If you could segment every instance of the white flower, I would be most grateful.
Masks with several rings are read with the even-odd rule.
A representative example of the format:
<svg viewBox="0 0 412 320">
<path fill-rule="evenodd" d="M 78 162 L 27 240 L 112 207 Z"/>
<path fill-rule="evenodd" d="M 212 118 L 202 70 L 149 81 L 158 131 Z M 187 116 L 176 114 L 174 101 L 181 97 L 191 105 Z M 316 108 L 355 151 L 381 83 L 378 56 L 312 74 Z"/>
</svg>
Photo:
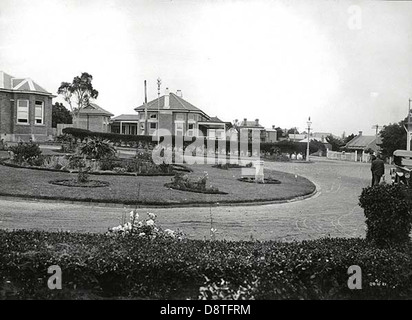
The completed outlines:
<svg viewBox="0 0 412 320">
<path fill-rule="evenodd" d="M 155 220 L 156 216 L 154 213 L 150 213 L 148 212 L 147 214 L 150 219 Z"/>
<path fill-rule="evenodd" d="M 151 219 L 150 219 L 146 221 L 146 225 L 149 226 L 153 226 L 154 225 L 154 221 Z"/>
<path fill-rule="evenodd" d="M 113 229 L 110 229 L 114 232 L 118 232 L 122 230 L 123 229 L 121 225 L 120 225 L 116 227 L 111 228 Z"/>
<path fill-rule="evenodd" d="M 141 233 L 139 233 L 139 237 L 141 237 L 147 235 L 143 232 Z"/>
<path fill-rule="evenodd" d="M 164 229 L 164 233 L 168 236 L 174 237 L 175 236 L 175 232 L 174 231 L 170 229 L 166 229 L 165 231 Z"/>
<path fill-rule="evenodd" d="M 130 220 L 134 220 L 133 219 L 137 220 L 139 219 L 139 215 L 138 212 L 133 210 L 134 211 L 131 211 L 129 215 L 130 215 Z"/>
</svg>

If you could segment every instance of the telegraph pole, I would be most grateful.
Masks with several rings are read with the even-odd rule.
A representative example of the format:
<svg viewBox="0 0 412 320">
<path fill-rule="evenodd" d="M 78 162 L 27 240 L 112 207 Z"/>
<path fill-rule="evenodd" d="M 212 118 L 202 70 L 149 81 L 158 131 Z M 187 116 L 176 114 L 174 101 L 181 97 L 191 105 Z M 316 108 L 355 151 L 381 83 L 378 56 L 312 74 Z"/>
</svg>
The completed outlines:
<svg viewBox="0 0 412 320">
<path fill-rule="evenodd" d="M 158 146 L 160 143 L 160 138 L 159 134 L 160 126 L 160 91 L 161 81 L 160 76 L 157 80 L 158 94 L 158 110 L 157 121 L 157 134 Z"/>
<path fill-rule="evenodd" d="M 310 130 L 312 122 L 311 121 L 310 117 L 309 116 L 307 123 L 308 134 L 307 137 L 308 141 L 307 139 L 307 148 L 306 157 L 306 161 L 309 161 L 310 144 Z"/>
<path fill-rule="evenodd" d="M 411 103 L 412 101 L 409 97 L 409 107 L 408 112 L 407 133 L 407 151 L 411 151 L 411 134 L 410 136 L 411 128 Z"/>
</svg>

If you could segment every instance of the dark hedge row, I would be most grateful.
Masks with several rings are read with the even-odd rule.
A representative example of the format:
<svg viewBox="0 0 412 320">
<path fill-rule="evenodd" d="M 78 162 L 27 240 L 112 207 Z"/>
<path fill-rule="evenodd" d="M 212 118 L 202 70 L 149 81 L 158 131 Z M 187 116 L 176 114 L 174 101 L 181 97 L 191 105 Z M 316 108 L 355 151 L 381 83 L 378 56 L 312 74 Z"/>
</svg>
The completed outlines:
<svg viewBox="0 0 412 320">
<path fill-rule="evenodd" d="M 119 297 L 150 299 L 198 299 L 199 288 L 204 285 L 206 276 L 211 282 L 220 283 L 223 278 L 235 290 L 241 286 L 248 292 L 244 295 L 258 299 L 317 299 L 412 298 L 412 247 L 380 249 L 372 246 L 362 239 L 325 239 L 292 243 L 262 242 L 250 242 L 152 240 L 96 234 L 51 233 L 32 231 L 0 231 L 0 294 L 2 298 L 34 298 L 39 299 Z M 50 265 L 58 265 L 62 268 L 63 290 L 49 290 L 46 285 L 48 277 L 47 270 Z M 352 264 L 362 267 L 362 290 L 349 290 L 347 286 L 348 276 L 347 271 Z"/>
<path fill-rule="evenodd" d="M 408 243 L 410 240 L 409 236 L 412 228 L 412 210 L 410 198 L 412 193 L 412 190 L 400 185 L 391 185 L 386 184 L 364 188 L 359 199 L 359 205 L 363 208 L 366 219 L 366 224 L 367 228 L 366 239 L 379 246 L 387 246 L 385 245 Z"/>
<path fill-rule="evenodd" d="M 92 132 L 88 130 L 75 128 L 65 128 L 62 132 L 82 141 L 87 138 L 92 139 L 101 139 L 108 140 L 114 143 L 122 143 L 128 145 L 135 145 L 142 144 L 143 146 L 148 145 L 154 147 L 157 143 L 151 135 L 129 135 L 113 133 Z M 260 151 L 266 153 L 274 154 L 275 153 L 300 153 L 305 154 L 307 146 L 305 143 L 301 143 L 289 141 L 280 141 L 275 143 L 269 142 L 260 142 Z M 220 140 L 216 140 L 212 143 L 206 139 L 203 140 L 205 150 L 208 144 L 210 148 L 217 150 L 220 148 L 224 148 L 229 153 L 231 149 L 231 142 L 229 139 L 225 141 Z M 314 153 L 319 150 L 326 151 L 325 147 L 321 142 L 315 141 L 310 141 L 310 153 Z M 195 137 L 188 139 L 186 136 L 183 142 L 184 149 L 189 145 L 196 141 Z M 250 141 L 247 146 L 250 153 L 254 147 Z M 237 142 L 237 151 L 246 147 Z M 173 147 L 175 146 L 176 136 L 171 137 Z M 159 141 L 163 142 L 163 137 L 161 136 Z"/>
</svg>

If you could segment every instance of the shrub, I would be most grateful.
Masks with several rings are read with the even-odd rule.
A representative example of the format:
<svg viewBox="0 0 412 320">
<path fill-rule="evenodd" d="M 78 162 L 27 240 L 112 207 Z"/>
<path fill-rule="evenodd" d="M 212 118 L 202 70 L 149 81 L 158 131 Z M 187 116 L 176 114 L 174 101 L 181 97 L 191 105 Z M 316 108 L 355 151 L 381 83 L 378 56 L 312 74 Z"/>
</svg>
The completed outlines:
<svg viewBox="0 0 412 320">
<path fill-rule="evenodd" d="M 40 149 L 39 145 L 35 143 L 30 141 L 31 142 L 20 142 L 15 146 L 10 147 L 9 150 L 13 152 L 14 156 L 13 160 L 18 163 L 20 164 L 25 162 L 29 164 L 30 165 L 40 165 L 38 164 L 44 160 L 41 158 L 42 152 Z"/>
<path fill-rule="evenodd" d="M 212 193 L 227 194 L 219 190 L 219 189 L 208 184 L 208 175 L 206 171 L 203 176 L 197 178 L 191 179 L 187 174 L 178 172 L 180 173 L 176 173 L 172 179 L 171 183 L 166 183 L 165 186 L 171 188 L 179 190 L 196 192 L 207 193 Z"/>
<path fill-rule="evenodd" d="M 199 299 L 218 299 L 242 297 L 249 299 L 395 299 L 412 297 L 411 275 L 412 263 L 412 247 L 396 251 L 390 249 L 379 249 L 363 239 L 323 239 L 291 243 L 261 242 L 204 241 L 184 239 L 180 241 L 161 237 L 151 240 L 145 237 L 114 236 L 110 234 L 58 233 L 20 230 L 11 232 L 0 230 L 0 297 L 19 299 L 80 299 L 89 296 L 105 297 L 114 295 L 122 298 L 153 299 Z M 50 265 L 59 265 L 62 269 L 63 290 L 49 290 L 47 286 L 48 275 L 47 270 Z M 362 269 L 362 290 L 349 290 L 347 269 L 352 265 L 359 265 Z"/>
<path fill-rule="evenodd" d="M 160 226 L 157 225 L 156 219 L 156 215 L 148 212 L 145 220 L 141 219 L 137 211 L 138 210 L 132 210 L 129 214 L 129 221 L 123 224 L 113 228 L 109 228 L 109 234 L 119 235 L 126 236 L 135 236 L 152 240 L 160 238 L 167 238 L 181 240 L 186 236 L 180 231 L 175 231 L 168 229 L 163 230 Z"/>
<path fill-rule="evenodd" d="M 108 141 L 94 140 L 90 140 L 84 144 L 80 149 L 81 154 L 85 155 L 90 158 L 97 159 L 101 159 L 114 157 L 116 153 L 115 148 L 111 145 L 110 145 Z"/>
<path fill-rule="evenodd" d="M 400 185 L 379 185 L 377 186 L 364 188 L 359 199 L 359 204 L 364 210 L 367 228 L 366 239 L 380 246 L 405 243 L 409 241 L 409 235 L 411 231 L 412 221 L 412 215 L 405 197 L 407 190 Z"/>
<path fill-rule="evenodd" d="M 61 157 L 56 156 L 46 157 L 43 163 L 43 167 L 51 169 L 55 169 L 59 170 L 63 168 L 63 166 L 64 165 L 60 164 L 60 159 Z"/>
<path fill-rule="evenodd" d="M 100 161 L 100 169 L 104 171 L 110 171 L 112 170 L 118 165 L 117 162 L 112 159 L 103 159 L 101 160 Z"/>
</svg>

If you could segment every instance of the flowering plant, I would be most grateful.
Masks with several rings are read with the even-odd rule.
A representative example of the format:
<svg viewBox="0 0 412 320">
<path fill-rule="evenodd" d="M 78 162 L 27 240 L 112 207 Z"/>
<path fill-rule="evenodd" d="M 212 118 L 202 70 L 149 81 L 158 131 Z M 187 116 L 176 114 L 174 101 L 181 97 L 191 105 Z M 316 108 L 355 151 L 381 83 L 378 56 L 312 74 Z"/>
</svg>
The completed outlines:
<svg viewBox="0 0 412 320">
<path fill-rule="evenodd" d="M 148 212 L 146 219 L 139 219 L 139 214 L 136 209 L 129 213 L 129 221 L 116 227 L 109 228 L 109 233 L 113 234 L 130 235 L 135 235 L 139 237 L 144 237 L 149 239 L 162 238 L 169 238 L 173 239 L 182 240 L 185 236 L 183 232 L 179 231 L 174 231 L 170 229 L 166 229 L 164 230 L 156 224 L 156 214 Z"/>
</svg>

